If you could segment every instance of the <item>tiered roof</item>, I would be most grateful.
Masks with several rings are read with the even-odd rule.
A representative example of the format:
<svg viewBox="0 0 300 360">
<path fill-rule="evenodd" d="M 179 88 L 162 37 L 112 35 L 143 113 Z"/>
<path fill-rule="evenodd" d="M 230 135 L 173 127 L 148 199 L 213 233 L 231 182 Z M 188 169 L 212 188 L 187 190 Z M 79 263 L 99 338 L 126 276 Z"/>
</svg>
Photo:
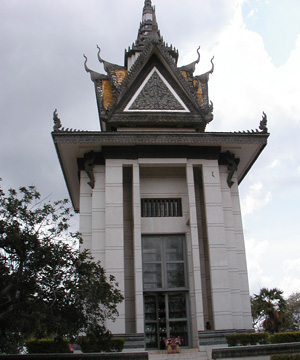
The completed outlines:
<svg viewBox="0 0 300 360">
<path fill-rule="evenodd" d="M 208 98 L 208 84 L 209 76 L 213 71 L 213 62 L 211 70 L 199 76 L 194 76 L 195 67 L 200 59 L 199 47 L 197 60 L 185 66 L 177 67 L 178 51 L 164 42 L 157 25 L 155 10 L 150 0 L 145 0 L 142 20 L 135 43 L 125 52 L 125 64 L 122 66 L 105 61 L 102 57 L 100 48 L 98 46 L 98 59 L 104 66 L 105 74 L 100 74 L 88 68 L 86 58 L 85 65 L 86 71 L 90 73 L 95 86 L 100 122 L 102 131 L 112 131 L 122 128 L 140 127 L 145 128 L 161 127 L 168 128 L 192 128 L 203 133 L 206 126 L 213 118 L 212 112 L 213 107 Z"/>
</svg>

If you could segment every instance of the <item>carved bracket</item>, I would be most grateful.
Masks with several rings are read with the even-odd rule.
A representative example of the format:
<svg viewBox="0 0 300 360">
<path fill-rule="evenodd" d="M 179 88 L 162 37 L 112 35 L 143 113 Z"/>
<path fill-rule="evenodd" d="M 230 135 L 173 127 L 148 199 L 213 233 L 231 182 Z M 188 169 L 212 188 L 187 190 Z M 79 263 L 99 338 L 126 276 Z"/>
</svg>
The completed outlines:
<svg viewBox="0 0 300 360">
<path fill-rule="evenodd" d="M 238 165 L 241 159 L 235 158 L 235 154 L 230 152 L 230 151 L 225 152 L 227 153 L 221 153 L 219 159 L 219 164 L 222 165 L 227 165 L 228 172 L 227 181 L 229 188 L 231 188 L 234 183 L 234 181 L 232 181 L 232 177 L 233 177 L 235 171 L 237 171 Z"/>
<path fill-rule="evenodd" d="M 91 151 L 91 152 L 84 154 L 84 169 L 90 180 L 88 183 L 89 186 L 94 190 L 95 180 L 93 169 L 95 164 L 95 156 L 96 158 L 94 151 Z"/>
</svg>

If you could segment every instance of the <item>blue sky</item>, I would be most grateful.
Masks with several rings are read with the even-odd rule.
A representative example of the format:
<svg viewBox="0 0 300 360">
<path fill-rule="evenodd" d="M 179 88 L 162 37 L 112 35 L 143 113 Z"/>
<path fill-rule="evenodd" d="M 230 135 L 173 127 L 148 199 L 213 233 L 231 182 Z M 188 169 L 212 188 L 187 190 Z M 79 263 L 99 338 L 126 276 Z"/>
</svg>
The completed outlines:
<svg viewBox="0 0 300 360">
<path fill-rule="evenodd" d="M 300 4 L 299 0 L 246 0 L 244 3 L 242 8 L 244 21 L 248 29 L 259 33 L 262 37 L 267 51 L 272 58 L 274 64 L 277 66 L 283 65 L 287 60 L 292 50 L 295 46 L 297 36 L 300 32 Z"/>
<path fill-rule="evenodd" d="M 262 286 L 281 288 L 286 296 L 295 291 L 300 291 L 300 235 L 299 231 L 300 175 L 300 156 L 299 145 L 300 123 L 300 31 L 299 26 L 300 0 L 185 0 L 185 6 L 173 0 L 151 0 L 155 6 L 159 28 L 166 42 L 171 43 L 180 51 L 179 65 L 186 64 L 197 59 L 196 49 L 201 45 L 201 59 L 195 74 L 203 73 L 211 69 L 210 59 L 215 56 L 215 71 L 210 77 L 209 85 L 210 97 L 214 104 L 214 120 L 207 126 L 207 131 L 240 131 L 258 128 L 264 110 L 267 114 L 270 137 L 267 146 L 240 186 L 240 192 L 251 294 L 257 293 Z M 83 54 L 87 55 L 89 68 L 104 73 L 102 65 L 98 63 L 96 43 L 102 48 L 101 56 L 107 61 L 123 64 L 125 49 L 135 41 L 142 14 L 143 0 L 0 0 L 0 45 L 1 49 L 0 86 L 1 129 L 0 136 L 0 173 L 3 189 L 35 184 L 43 195 L 55 199 L 68 197 L 67 191 L 50 134 L 53 128 L 52 113 L 56 107 L 64 127 L 86 130 L 99 130 L 99 123 L 93 85 L 83 66 L 84 61 Z"/>
</svg>

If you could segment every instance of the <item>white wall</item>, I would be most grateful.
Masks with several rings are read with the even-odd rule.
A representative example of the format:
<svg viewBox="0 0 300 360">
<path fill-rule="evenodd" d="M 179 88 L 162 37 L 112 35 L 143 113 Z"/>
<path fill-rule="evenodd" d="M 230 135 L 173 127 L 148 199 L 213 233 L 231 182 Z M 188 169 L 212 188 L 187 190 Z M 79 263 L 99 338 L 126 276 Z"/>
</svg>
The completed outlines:
<svg viewBox="0 0 300 360">
<path fill-rule="evenodd" d="M 93 190 L 86 184 L 89 180 L 84 171 L 81 172 L 80 199 L 80 227 L 84 240 L 83 246 L 91 250 L 95 259 L 101 261 L 108 274 L 116 276 L 121 292 L 125 290 L 124 271 L 123 191 L 123 165 L 131 165 L 133 170 L 132 182 L 134 265 L 135 271 L 134 288 L 135 294 L 136 332 L 143 332 L 143 298 L 142 277 L 141 234 L 185 234 L 187 246 L 187 253 L 193 332 L 195 343 L 198 331 L 204 330 L 199 247 L 193 166 L 202 166 L 205 209 L 209 253 L 211 288 L 215 330 L 251 328 L 251 318 L 246 261 L 238 189 L 236 182 L 230 190 L 227 184 L 227 166 L 219 167 L 217 160 L 154 159 L 128 160 L 106 160 L 106 165 L 94 166 L 95 186 Z M 171 218 L 141 217 L 140 198 L 182 198 L 183 216 Z M 122 303 L 119 307 L 120 316 L 116 322 L 107 324 L 113 333 L 125 333 L 125 307 Z"/>
</svg>

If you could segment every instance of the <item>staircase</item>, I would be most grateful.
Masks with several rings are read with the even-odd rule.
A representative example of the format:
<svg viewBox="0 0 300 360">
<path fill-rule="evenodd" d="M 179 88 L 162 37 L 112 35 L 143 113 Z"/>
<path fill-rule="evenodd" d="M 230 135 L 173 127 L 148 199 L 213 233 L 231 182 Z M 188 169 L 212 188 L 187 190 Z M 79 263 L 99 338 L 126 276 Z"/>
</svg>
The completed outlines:
<svg viewBox="0 0 300 360">
<path fill-rule="evenodd" d="M 167 354 L 166 351 L 150 351 L 148 352 L 149 358 L 149 360 L 209 360 L 208 356 L 206 351 L 200 351 L 197 349 L 182 349 L 180 354 Z"/>
</svg>

